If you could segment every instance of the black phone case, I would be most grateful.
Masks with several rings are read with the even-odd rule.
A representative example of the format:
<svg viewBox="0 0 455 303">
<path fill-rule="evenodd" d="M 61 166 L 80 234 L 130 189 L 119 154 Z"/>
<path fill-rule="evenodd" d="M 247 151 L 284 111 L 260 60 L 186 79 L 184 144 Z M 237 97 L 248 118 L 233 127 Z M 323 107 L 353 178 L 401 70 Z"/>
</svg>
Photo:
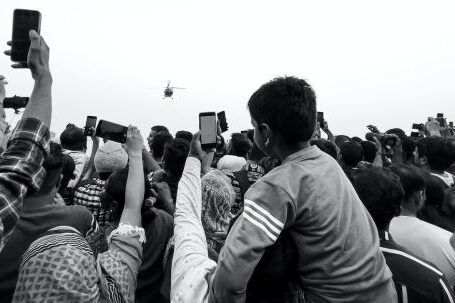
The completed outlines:
<svg viewBox="0 0 455 303">
<path fill-rule="evenodd" d="M 41 13 L 37 11 L 16 9 L 14 12 L 13 21 L 13 31 L 11 43 L 11 61 L 16 62 L 26 63 L 27 61 L 28 52 L 30 47 L 30 40 L 28 34 L 29 30 L 34 30 L 40 33 L 41 17 Z"/>
</svg>

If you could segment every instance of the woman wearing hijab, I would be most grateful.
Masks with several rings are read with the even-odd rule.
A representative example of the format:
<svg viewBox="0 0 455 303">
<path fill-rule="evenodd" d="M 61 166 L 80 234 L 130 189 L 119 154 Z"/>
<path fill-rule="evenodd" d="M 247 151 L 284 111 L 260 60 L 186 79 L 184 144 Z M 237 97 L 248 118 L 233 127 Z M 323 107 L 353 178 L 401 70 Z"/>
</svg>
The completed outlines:
<svg viewBox="0 0 455 303">
<path fill-rule="evenodd" d="M 125 204 L 118 227 L 111 233 L 108 239 L 109 247 L 108 251 L 99 255 L 96 261 L 85 238 L 76 230 L 70 227 L 62 226 L 49 230 L 38 239 L 32 243 L 22 258 L 19 270 L 19 276 L 12 302 L 133 302 L 136 288 L 136 276 L 141 263 L 142 251 L 142 245 L 145 241 L 144 231 L 141 227 L 141 210 L 144 194 L 144 177 L 142 159 L 143 138 L 137 128 L 130 126 L 128 130 L 127 139 L 129 166 L 125 197 Z"/>
</svg>

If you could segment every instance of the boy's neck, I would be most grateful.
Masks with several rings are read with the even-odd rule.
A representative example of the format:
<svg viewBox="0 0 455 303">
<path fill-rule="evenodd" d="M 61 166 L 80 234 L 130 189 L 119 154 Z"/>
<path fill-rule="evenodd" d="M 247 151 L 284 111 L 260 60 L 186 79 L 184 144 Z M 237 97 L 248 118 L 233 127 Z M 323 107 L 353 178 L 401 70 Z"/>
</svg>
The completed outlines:
<svg viewBox="0 0 455 303">
<path fill-rule="evenodd" d="M 276 149 L 275 154 L 278 159 L 282 162 L 289 156 L 309 147 L 310 147 L 310 145 L 308 141 L 304 141 L 306 142 L 300 142 L 296 144 L 292 145 L 282 144 Z"/>
</svg>

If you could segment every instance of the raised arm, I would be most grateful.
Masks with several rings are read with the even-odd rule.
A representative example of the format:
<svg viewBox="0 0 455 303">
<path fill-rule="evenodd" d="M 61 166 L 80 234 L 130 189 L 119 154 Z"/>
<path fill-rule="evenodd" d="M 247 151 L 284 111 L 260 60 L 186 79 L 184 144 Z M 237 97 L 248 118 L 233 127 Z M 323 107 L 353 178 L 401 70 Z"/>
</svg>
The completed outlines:
<svg viewBox="0 0 455 303">
<path fill-rule="evenodd" d="M 100 254 L 97 261 L 98 265 L 97 268 L 101 278 L 102 294 L 105 299 L 111 300 L 112 297 L 122 298 L 121 302 L 134 302 L 138 270 L 141 264 L 142 252 L 142 245 L 145 241 L 145 233 L 141 227 L 141 209 L 144 197 L 144 177 L 141 152 L 143 141 L 142 137 L 137 127 L 128 126 L 127 142 L 129 161 L 129 165 L 128 176 L 125 195 L 125 203 L 118 228 L 113 231 L 108 238 L 109 248 L 107 252 Z"/>
<path fill-rule="evenodd" d="M 129 166 L 125 197 L 125 204 L 123 212 L 120 219 L 120 223 L 126 223 L 135 226 L 141 226 L 141 209 L 144 196 L 144 175 L 142 159 L 142 151 L 143 139 L 137 127 L 130 126 L 128 129 L 127 141 L 129 162 Z"/>
<path fill-rule="evenodd" d="M 28 191 L 37 191 L 41 185 L 45 174 L 42 164 L 49 150 L 50 135 L 49 130 L 52 106 L 51 91 L 52 80 L 48 65 L 49 59 L 49 49 L 42 38 L 35 32 L 31 30 L 30 35 L 32 42 L 28 57 L 28 65 L 35 80 L 35 84 L 32 95 L 23 115 L 11 137 L 8 147 L 0 157 L 0 250 L 2 249 L 10 233 L 19 219 L 23 200 Z M 9 55 L 10 51 L 4 53 Z"/>
<path fill-rule="evenodd" d="M 35 81 L 33 90 L 27 106 L 24 111 L 22 118 L 35 118 L 43 122 L 49 128 L 51 122 L 52 102 L 51 90 L 52 84 L 52 77 L 49 68 L 49 48 L 43 38 L 34 31 L 30 31 L 29 35 L 31 43 L 30 49 L 28 55 L 28 63 L 32 76 Z"/>
</svg>

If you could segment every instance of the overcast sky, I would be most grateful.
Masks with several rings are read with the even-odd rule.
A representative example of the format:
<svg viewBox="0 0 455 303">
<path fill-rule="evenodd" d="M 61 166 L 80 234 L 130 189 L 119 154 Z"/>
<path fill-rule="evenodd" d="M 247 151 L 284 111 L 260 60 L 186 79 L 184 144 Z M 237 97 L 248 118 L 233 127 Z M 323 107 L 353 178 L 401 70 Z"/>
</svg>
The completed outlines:
<svg viewBox="0 0 455 303">
<path fill-rule="evenodd" d="M 3 0 L 0 11 L 0 41 L 11 40 L 12 18 L 14 8 L 36 9 L 42 13 L 41 32 L 51 48 L 51 68 L 54 80 L 53 93 L 53 119 L 51 129 L 59 134 L 69 121 L 83 127 L 87 115 L 124 124 L 135 124 L 147 135 L 150 125 L 161 124 L 168 126 L 172 132 L 182 129 L 194 131 L 198 126 L 198 112 L 225 110 L 231 130 L 239 131 L 251 127 L 246 104 L 250 96 L 260 85 L 276 76 L 291 75 L 307 79 L 316 91 L 319 111 L 324 111 L 330 127 L 335 134 L 364 135 L 367 124 L 377 124 L 381 130 L 399 126 L 409 132 L 412 123 L 423 121 L 441 111 L 455 121 L 455 1 L 369 1 L 365 0 L 303 1 L 175 1 L 171 0 L 153 1 L 42 1 Z M 7 95 L 30 95 L 33 83 L 28 70 L 11 70 L 9 60 L 5 55 L 0 61 L 0 73 L 8 78 Z M 187 88 L 175 92 L 174 100 L 162 100 L 162 91 L 146 88 L 164 86 L 169 79 L 173 85 Z M 13 114 L 8 110 L 7 121 L 14 121 Z"/>
</svg>

